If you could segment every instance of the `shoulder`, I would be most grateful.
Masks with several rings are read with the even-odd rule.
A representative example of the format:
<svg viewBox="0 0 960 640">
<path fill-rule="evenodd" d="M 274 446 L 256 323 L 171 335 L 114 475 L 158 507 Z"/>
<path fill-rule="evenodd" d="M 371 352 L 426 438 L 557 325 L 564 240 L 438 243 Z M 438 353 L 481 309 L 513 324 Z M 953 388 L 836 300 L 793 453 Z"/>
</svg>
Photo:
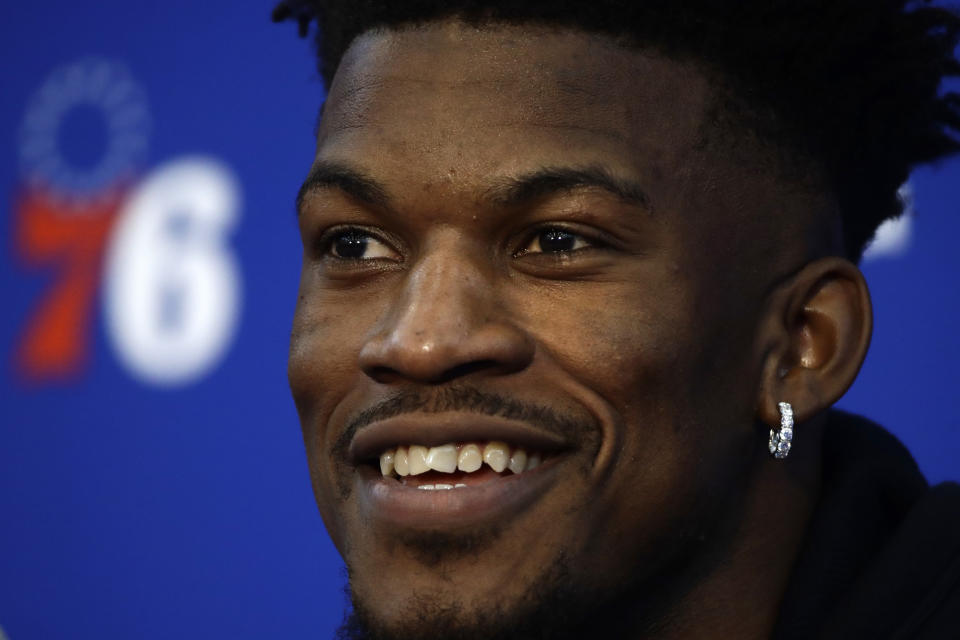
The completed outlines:
<svg viewBox="0 0 960 640">
<path fill-rule="evenodd" d="M 867 419 L 837 411 L 830 414 L 823 447 L 823 491 L 785 600 L 777 638 L 808 637 L 847 638 L 857 637 L 912 638 L 960 638 L 960 485 L 951 482 L 930 487 L 905 447 L 890 433 Z"/>
</svg>

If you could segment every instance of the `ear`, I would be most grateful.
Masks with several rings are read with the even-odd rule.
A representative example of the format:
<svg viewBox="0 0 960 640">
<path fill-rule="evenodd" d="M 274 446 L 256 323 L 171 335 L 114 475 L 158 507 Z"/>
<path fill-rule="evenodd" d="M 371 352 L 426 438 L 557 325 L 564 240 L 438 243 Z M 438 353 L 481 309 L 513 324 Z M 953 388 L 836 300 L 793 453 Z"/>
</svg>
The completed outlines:
<svg viewBox="0 0 960 640">
<path fill-rule="evenodd" d="M 860 270 L 847 260 L 830 256 L 812 262 L 777 288 L 770 297 L 761 326 L 761 347 L 765 355 L 757 407 L 757 418 L 775 428 L 780 422 L 778 403 L 784 401 L 792 404 L 796 422 L 802 422 L 831 406 L 852 384 L 866 356 L 872 330 L 872 309 L 867 286 Z"/>
</svg>

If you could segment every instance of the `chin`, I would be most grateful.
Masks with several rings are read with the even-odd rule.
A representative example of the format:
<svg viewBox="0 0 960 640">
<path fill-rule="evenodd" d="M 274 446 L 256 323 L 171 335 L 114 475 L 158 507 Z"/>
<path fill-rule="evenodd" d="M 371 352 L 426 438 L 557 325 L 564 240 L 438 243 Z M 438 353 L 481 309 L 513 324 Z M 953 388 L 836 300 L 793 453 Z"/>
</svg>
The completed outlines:
<svg viewBox="0 0 960 640">
<path fill-rule="evenodd" d="M 441 571 L 433 574 L 433 579 L 399 589 L 354 589 L 355 571 L 351 571 L 351 608 L 337 638 L 373 640 L 516 640 L 534 638 L 569 639 L 589 637 L 598 633 L 614 633 L 623 621 L 611 614 L 610 604 L 619 600 L 594 589 L 585 588 L 574 579 L 565 554 L 561 554 L 551 566 L 544 567 L 541 574 L 511 594 L 470 591 L 452 586 Z M 477 585 L 484 583 L 482 574 L 473 583 Z"/>
</svg>

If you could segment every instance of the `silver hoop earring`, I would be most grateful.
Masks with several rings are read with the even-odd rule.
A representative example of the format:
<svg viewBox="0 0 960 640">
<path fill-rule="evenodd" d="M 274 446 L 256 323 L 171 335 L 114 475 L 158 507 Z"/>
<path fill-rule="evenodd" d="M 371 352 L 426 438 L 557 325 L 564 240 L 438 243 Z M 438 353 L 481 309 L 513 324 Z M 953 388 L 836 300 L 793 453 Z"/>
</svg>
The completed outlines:
<svg viewBox="0 0 960 640">
<path fill-rule="evenodd" d="M 769 450 L 773 457 L 777 459 L 785 459 L 788 455 L 791 449 L 793 438 L 793 429 L 794 423 L 792 406 L 786 402 L 781 402 L 778 404 L 780 415 L 780 427 L 778 430 L 770 429 L 769 442 Z"/>
</svg>

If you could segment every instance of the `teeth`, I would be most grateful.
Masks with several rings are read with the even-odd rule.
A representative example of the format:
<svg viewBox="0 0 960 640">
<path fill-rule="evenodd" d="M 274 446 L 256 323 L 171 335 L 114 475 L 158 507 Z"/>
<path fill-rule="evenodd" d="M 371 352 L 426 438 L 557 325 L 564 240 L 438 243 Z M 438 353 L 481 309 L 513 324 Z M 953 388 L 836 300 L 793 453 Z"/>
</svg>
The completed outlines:
<svg viewBox="0 0 960 640">
<path fill-rule="evenodd" d="M 380 455 L 380 468 L 383 476 L 391 476 L 394 469 L 394 458 L 395 452 L 391 449 Z"/>
<path fill-rule="evenodd" d="M 496 472 L 502 472 L 507 466 L 509 459 L 509 448 L 504 442 L 494 441 L 487 444 L 483 453 L 483 460 Z"/>
<path fill-rule="evenodd" d="M 536 454 L 531 455 L 527 461 L 526 470 L 531 470 L 535 468 L 540 465 L 541 461 L 541 455 L 534 453 Z"/>
<path fill-rule="evenodd" d="M 425 458 L 425 462 L 431 469 L 446 473 L 451 473 L 457 469 L 458 458 L 456 445 L 452 444 L 439 446 L 430 448 Z"/>
<path fill-rule="evenodd" d="M 461 488 L 465 488 L 467 485 L 462 483 L 458 483 L 454 485 L 439 483 L 435 484 L 429 484 L 419 485 L 417 488 L 421 490 L 449 490 Z"/>
<path fill-rule="evenodd" d="M 516 449 L 510 457 L 508 468 L 515 474 L 523 472 L 527 462 L 527 455 L 525 450 L 521 449 Z"/>
<path fill-rule="evenodd" d="M 512 451 L 506 443 L 499 441 L 491 441 L 484 446 L 474 443 L 457 444 L 451 443 L 428 448 L 421 445 L 402 446 L 384 451 L 379 458 L 381 474 L 385 477 L 395 475 L 402 477 L 421 474 L 431 470 L 443 473 L 453 473 L 458 470 L 467 473 L 479 471 L 485 462 L 493 471 L 500 473 L 509 468 L 512 473 L 517 474 L 534 469 L 542 463 L 542 456 L 538 453 L 528 454 L 524 448 L 517 448 Z M 421 485 L 433 488 L 447 489 L 447 484 L 438 485 Z M 459 484 L 450 487 L 459 488 Z"/>
<path fill-rule="evenodd" d="M 405 447 L 397 447 L 394 458 L 394 468 L 398 475 L 402 477 L 409 475 L 409 463 L 408 452 Z"/>
<path fill-rule="evenodd" d="M 430 470 L 427 460 L 428 448 L 418 445 L 413 445 L 408 449 L 409 469 L 410 475 L 418 475 Z"/>
<path fill-rule="evenodd" d="M 482 466 L 483 458 L 480 448 L 475 444 L 467 444 L 461 448 L 458 459 L 457 467 L 460 471 L 469 472 L 477 471 Z"/>
</svg>

